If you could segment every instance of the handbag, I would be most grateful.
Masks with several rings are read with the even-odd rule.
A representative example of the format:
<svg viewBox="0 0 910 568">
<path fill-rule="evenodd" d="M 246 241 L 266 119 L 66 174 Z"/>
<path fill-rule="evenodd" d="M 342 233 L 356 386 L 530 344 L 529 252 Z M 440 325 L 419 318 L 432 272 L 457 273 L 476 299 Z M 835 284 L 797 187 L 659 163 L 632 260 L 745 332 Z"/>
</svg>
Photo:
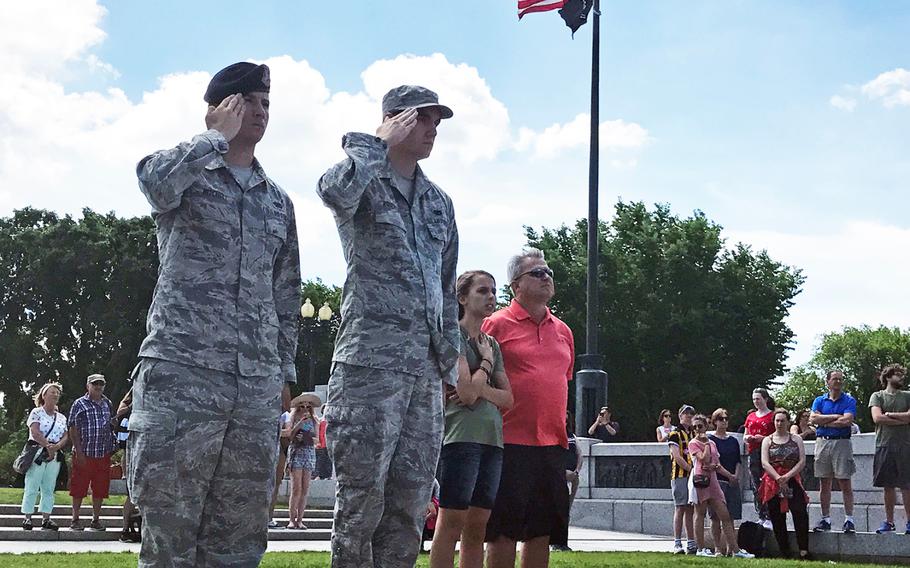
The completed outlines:
<svg viewBox="0 0 910 568">
<path fill-rule="evenodd" d="M 32 440 L 28 440 L 20 453 L 14 461 L 12 467 L 15 472 L 24 475 L 30 468 L 34 462 L 39 451 L 43 449 L 38 443 Z M 45 439 L 49 435 L 50 431 L 55 427 L 57 420 L 57 415 L 55 412 L 54 421 L 44 434 Z"/>
<path fill-rule="evenodd" d="M 700 473 L 702 474 L 693 474 L 692 477 L 693 486 L 697 488 L 707 488 L 710 484 L 710 478 L 708 474 Z"/>
</svg>

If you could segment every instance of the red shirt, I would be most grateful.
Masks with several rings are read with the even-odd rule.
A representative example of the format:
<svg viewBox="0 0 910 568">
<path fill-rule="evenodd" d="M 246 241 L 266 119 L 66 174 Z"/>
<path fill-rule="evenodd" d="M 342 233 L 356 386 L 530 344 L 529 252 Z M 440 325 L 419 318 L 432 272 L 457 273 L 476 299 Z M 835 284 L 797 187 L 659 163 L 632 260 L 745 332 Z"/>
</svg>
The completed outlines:
<svg viewBox="0 0 910 568">
<path fill-rule="evenodd" d="M 759 417 L 755 411 L 751 411 L 748 415 L 745 422 L 745 434 L 750 435 L 756 435 L 769 436 L 774 432 L 775 428 L 773 421 L 774 412 L 770 412 L 764 416 Z M 761 447 L 761 442 L 751 443 L 747 443 L 747 452 L 751 452 Z"/>
<path fill-rule="evenodd" d="M 318 440 L 315 446 L 318 449 L 325 448 L 327 447 L 326 440 L 326 432 L 327 422 L 324 418 L 318 421 Z"/>
<path fill-rule="evenodd" d="M 514 299 L 509 306 L 495 313 L 483 322 L 482 331 L 495 338 L 500 345 L 505 369 L 513 392 L 514 406 L 503 414 L 503 443 L 533 446 L 561 446 L 567 449 L 566 418 L 568 391 L 567 381 L 572 380 L 575 356 L 573 335 L 568 326 L 549 311 L 539 324 L 535 323 L 528 312 Z"/>
</svg>

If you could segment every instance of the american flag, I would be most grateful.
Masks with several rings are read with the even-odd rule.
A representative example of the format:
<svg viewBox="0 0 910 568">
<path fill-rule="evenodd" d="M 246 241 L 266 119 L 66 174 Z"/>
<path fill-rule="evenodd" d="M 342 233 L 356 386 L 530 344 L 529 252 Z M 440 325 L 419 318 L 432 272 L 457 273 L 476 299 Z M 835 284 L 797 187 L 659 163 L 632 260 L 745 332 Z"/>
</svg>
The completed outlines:
<svg viewBox="0 0 910 568">
<path fill-rule="evenodd" d="M 528 13 L 549 11 L 559 9 L 563 7 L 565 3 L 565 0 L 518 0 L 518 15 L 519 19 Z"/>
</svg>

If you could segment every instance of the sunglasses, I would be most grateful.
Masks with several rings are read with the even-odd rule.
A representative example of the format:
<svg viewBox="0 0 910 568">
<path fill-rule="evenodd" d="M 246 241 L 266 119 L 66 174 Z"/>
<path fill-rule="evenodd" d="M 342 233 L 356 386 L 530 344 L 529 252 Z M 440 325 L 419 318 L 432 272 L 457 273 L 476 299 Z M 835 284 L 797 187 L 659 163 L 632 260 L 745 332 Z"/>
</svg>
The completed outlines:
<svg viewBox="0 0 910 568">
<path fill-rule="evenodd" d="M 716 419 L 716 421 L 727 421 L 728 419 L 728 417 L 726 416 L 718 416 Z"/>
<path fill-rule="evenodd" d="M 702 429 L 706 428 L 706 425 L 701 423 L 696 423 L 692 425 L 693 429 Z"/>
<path fill-rule="evenodd" d="M 543 279 L 546 277 L 553 278 L 554 273 L 550 268 L 542 267 L 538 267 L 523 273 L 522 273 L 515 278 L 516 281 L 525 275 L 529 275 L 535 278 L 539 279 Z"/>
</svg>

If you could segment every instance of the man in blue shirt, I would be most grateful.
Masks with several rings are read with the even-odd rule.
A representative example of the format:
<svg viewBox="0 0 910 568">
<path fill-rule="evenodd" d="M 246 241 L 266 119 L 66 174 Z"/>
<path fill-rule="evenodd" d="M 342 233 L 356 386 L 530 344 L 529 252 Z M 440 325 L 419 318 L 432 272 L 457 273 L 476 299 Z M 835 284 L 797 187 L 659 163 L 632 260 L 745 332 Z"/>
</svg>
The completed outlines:
<svg viewBox="0 0 910 568">
<path fill-rule="evenodd" d="M 822 518 L 814 529 L 815 533 L 831 530 L 830 513 L 832 481 L 835 477 L 842 492 L 845 514 L 843 533 L 855 533 L 853 514 L 854 502 L 851 479 L 855 471 L 851 437 L 852 426 L 856 411 L 856 399 L 843 391 L 844 383 L 843 372 L 838 370 L 828 371 L 826 378 L 828 393 L 816 398 L 811 408 L 810 422 L 815 425 L 817 438 L 815 450 L 814 472 L 820 483 L 820 495 Z"/>
</svg>

